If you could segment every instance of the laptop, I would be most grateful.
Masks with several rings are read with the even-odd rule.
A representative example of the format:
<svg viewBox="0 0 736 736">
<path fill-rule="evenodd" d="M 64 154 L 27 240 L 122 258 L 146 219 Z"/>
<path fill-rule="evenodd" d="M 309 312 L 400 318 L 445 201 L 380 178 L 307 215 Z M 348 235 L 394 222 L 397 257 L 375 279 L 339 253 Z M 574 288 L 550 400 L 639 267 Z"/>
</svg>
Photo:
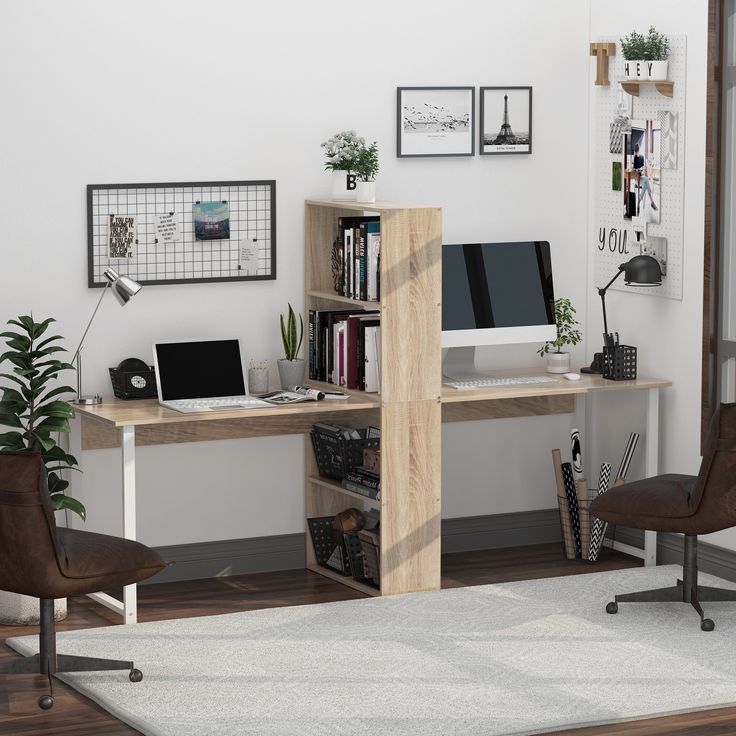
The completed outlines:
<svg viewBox="0 0 736 736">
<path fill-rule="evenodd" d="M 182 341 L 162 341 L 154 343 L 153 351 L 159 403 L 168 408 L 184 413 L 237 410 L 272 406 L 267 402 L 250 396 L 244 375 L 239 338 L 221 339 L 198 339 Z"/>
</svg>

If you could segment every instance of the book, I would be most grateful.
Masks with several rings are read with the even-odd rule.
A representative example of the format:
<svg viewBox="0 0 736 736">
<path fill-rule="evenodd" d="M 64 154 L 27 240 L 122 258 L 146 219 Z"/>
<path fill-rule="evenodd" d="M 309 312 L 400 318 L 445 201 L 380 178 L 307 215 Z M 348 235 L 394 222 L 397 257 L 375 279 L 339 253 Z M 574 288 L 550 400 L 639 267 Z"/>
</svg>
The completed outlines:
<svg viewBox="0 0 736 736">
<path fill-rule="evenodd" d="M 376 333 L 380 330 L 380 326 L 376 325 L 370 325 L 365 327 L 365 340 L 364 353 L 365 357 L 364 380 L 364 391 L 372 393 L 376 393 L 380 390 L 377 346 Z"/>
<path fill-rule="evenodd" d="M 376 301 L 380 300 L 380 296 L 378 288 L 378 272 L 380 245 L 380 222 L 370 222 L 366 224 L 366 284 L 367 294 L 366 299 L 370 301 Z"/>
<path fill-rule="evenodd" d="M 305 389 L 302 387 L 289 387 L 303 389 L 300 391 L 290 390 L 275 391 L 258 397 L 270 403 L 279 404 L 286 404 L 323 400 L 325 397 L 322 392 L 315 389 Z"/>
<path fill-rule="evenodd" d="M 349 298 L 361 299 L 361 285 L 367 279 L 366 240 L 367 224 L 371 223 L 380 228 L 380 216 L 348 216 L 338 218 L 338 239 L 343 245 L 342 255 L 343 274 L 342 289 L 338 292 Z M 367 294 L 367 286 L 362 288 L 363 293 Z M 361 237 L 363 242 L 361 255 Z"/>
</svg>

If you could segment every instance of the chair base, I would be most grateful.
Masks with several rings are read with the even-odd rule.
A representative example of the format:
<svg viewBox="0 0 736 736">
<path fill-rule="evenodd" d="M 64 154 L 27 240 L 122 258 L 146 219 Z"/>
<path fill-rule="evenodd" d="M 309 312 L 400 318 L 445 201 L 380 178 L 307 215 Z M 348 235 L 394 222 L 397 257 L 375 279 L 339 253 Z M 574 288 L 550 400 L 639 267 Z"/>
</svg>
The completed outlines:
<svg viewBox="0 0 736 736">
<path fill-rule="evenodd" d="M 606 612 L 615 615 L 618 611 L 618 604 L 624 602 L 681 602 L 690 603 L 701 618 L 701 630 L 712 631 L 715 627 L 714 622 L 705 616 L 700 602 L 736 601 L 736 590 L 718 588 L 707 586 L 699 586 L 697 580 L 697 535 L 686 535 L 683 574 L 683 579 L 677 581 L 675 586 L 625 594 L 616 595 L 614 600 L 606 606 Z"/>
<path fill-rule="evenodd" d="M 65 673 L 122 670 L 128 670 L 130 682 L 140 682 L 144 675 L 137 669 L 132 661 L 107 659 L 60 654 L 56 654 L 56 640 L 53 613 L 53 599 L 40 599 L 41 615 L 41 627 L 39 635 L 40 653 L 19 659 L 13 659 L 0 663 L 0 675 L 25 674 L 40 674 L 48 678 L 50 692 L 38 699 L 39 708 L 48 709 L 54 705 L 52 677 Z"/>
</svg>

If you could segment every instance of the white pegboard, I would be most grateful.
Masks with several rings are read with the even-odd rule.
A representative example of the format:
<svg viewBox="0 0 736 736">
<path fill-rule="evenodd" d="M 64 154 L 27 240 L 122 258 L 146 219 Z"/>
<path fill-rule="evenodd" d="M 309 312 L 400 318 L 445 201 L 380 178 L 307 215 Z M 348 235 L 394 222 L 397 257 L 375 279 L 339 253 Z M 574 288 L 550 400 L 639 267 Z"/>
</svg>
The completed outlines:
<svg viewBox="0 0 736 736">
<path fill-rule="evenodd" d="M 275 180 L 257 181 L 106 185 L 91 185 L 87 186 L 88 224 L 88 286 L 103 287 L 107 283 L 103 275 L 106 268 L 111 267 L 143 284 L 166 284 L 220 281 L 263 280 L 276 278 Z M 195 237 L 192 205 L 200 203 L 228 203 L 229 237 L 203 240 Z M 136 238 L 130 257 L 112 258 L 108 252 L 107 231 L 110 215 L 136 217 Z M 156 217 L 163 215 L 173 215 L 177 224 L 176 240 L 168 242 L 159 241 L 156 236 Z"/>
<path fill-rule="evenodd" d="M 684 167 L 686 61 L 686 36 L 668 36 L 670 44 L 668 79 L 674 82 L 672 98 L 662 95 L 650 84 L 640 84 L 640 95 L 633 98 L 632 120 L 658 120 L 660 111 L 673 112 L 677 117 L 676 168 L 661 168 L 660 197 L 660 222 L 647 224 L 647 237 L 667 238 L 666 276 L 661 287 L 648 287 L 637 291 L 668 298 L 681 299 L 684 261 L 683 227 L 685 174 Z M 624 78 L 624 62 L 619 39 L 609 37 L 598 40 L 617 43 L 616 54 L 610 61 L 609 72 L 610 85 L 594 87 L 592 99 L 595 111 L 594 144 L 595 159 L 593 189 L 596 203 L 593 227 L 594 269 L 595 286 L 604 286 L 615 274 L 620 264 L 641 252 L 641 246 L 636 241 L 632 221 L 624 219 L 624 192 L 612 190 L 612 162 L 622 160 L 622 155 L 610 152 L 611 139 L 610 126 L 616 114 L 620 87 L 619 81 Z M 633 287 L 625 287 L 621 276 L 610 288 L 631 291 Z M 602 250 L 600 240 L 602 231 L 605 235 Z M 622 246 L 626 232 L 626 249 Z M 612 229 L 617 233 L 611 237 Z"/>
</svg>

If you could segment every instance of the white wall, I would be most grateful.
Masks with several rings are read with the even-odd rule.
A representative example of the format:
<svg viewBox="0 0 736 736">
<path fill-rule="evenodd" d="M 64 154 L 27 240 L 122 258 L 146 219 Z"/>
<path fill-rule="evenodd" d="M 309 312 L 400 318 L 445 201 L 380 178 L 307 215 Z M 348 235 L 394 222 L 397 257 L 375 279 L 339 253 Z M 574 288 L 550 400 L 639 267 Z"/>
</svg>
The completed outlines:
<svg viewBox="0 0 736 736">
<path fill-rule="evenodd" d="M 707 39 L 707 0 L 679 3 L 657 0 L 645 3 L 627 0 L 611 3 L 604 0 L 594 0 L 591 4 L 591 39 L 603 36 L 624 35 L 634 28 L 644 30 L 653 23 L 661 33 L 687 34 L 686 140 L 680 142 L 680 155 L 685 168 L 684 253 L 683 301 L 677 301 L 640 294 L 611 291 L 606 295 L 609 321 L 628 343 L 639 347 L 639 373 L 672 378 L 673 387 L 662 392 L 660 420 L 662 429 L 660 472 L 697 473 L 700 459 L 702 301 L 703 293 L 703 232 L 704 226 Z M 644 420 L 642 411 L 637 412 L 637 397 L 630 396 L 624 401 L 611 397 L 599 398 L 598 406 L 610 420 L 611 435 L 595 449 L 599 457 L 619 458 L 628 429 L 642 429 Z M 603 334 L 600 301 L 592 287 L 589 292 L 587 332 L 589 336 Z M 736 549 L 736 533 L 727 530 L 704 538 L 712 543 Z M 589 236 L 592 243 L 596 237 L 592 200 Z M 641 473 L 643 453 L 639 453 L 638 462 L 632 466 L 632 473 Z M 592 262 L 588 276 L 592 286 Z"/>
<path fill-rule="evenodd" d="M 593 2 L 592 22 L 586 0 L 516 0 L 508 19 L 487 1 L 379 0 L 367 6 L 327 0 L 317 4 L 129 0 L 124 5 L 88 0 L 27 0 L 3 8 L 4 37 L 0 52 L 1 145 L 0 208 L 3 223 L 0 318 L 32 310 L 37 316 L 54 315 L 73 348 L 100 292 L 86 289 L 85 184 L 94 183 L 276 178 L 277 182 L 278 278 L 277 282 L 147 287 L 124 311 L 110 300 L 99 314 L 85 351 L 85 390 L 109 393 L 107 367 L 130 355 L 147 357 L 154 338 L 235 333 L 242 337 L 248 357 L 276 362 L 280 349 L 276 318 L 288 301 L 303 302 L 303 198 L 329 192 L 319 143 L 337 130 L 352 127 L 381 146 L 380 198 L 435 203 L 443 207 L 445 241 L 543 238 L 552 241 L 557 294 L 572 297 L 583 318 L 592 286 L 586 282 L 589 80 L 588 40 L 596 33 L 623 32 L 652 18 L 663 30 L 691 35 L 687 162 L 690 171 L 686 225 L 694 253 L 683 304 L 610 300 L 619 320 L 641 306 L 647 316 L 629 332 L 635 343 L 651 324 L 668 324 L 655 355 L 671 357 L 654 371 L 674 375 L 678 394 L 665 401 L 663 415 L 683 429 L 666 433 L 663 464 L 688 470 L 696 458 L 700 301 L 699 244 L 702 233 L 702 133 L 704 122 L 705 0 L 674 8 L 671 3 Z M 294 437 L 140 449 L 138 534 L 145 543 L 164 544 L 302 531 L 303 441 Z M 566 445 L 570 416 L 455 424 L 444 429 L 443 515 L 456 516 L 554 507 L 549 448 Z M 503 85 L 533 85 L 534 153 L 530 156 L 403 160 L 395 158 L 395 87 L 418 85 Z M 83 455 L 90 530 L 119 531 L 119 462 L 117 452 L 102 451 Z M 485 359 L 496 365 L 537 365 L 534 345 L 486 352 Z M 575 355 L 576 366 L 590 360 L 582 345 Z M 686 346 L 683 367 L 671 364 Z M 594 311 L 589 330 L 600 334 Z"/>
</svg>

